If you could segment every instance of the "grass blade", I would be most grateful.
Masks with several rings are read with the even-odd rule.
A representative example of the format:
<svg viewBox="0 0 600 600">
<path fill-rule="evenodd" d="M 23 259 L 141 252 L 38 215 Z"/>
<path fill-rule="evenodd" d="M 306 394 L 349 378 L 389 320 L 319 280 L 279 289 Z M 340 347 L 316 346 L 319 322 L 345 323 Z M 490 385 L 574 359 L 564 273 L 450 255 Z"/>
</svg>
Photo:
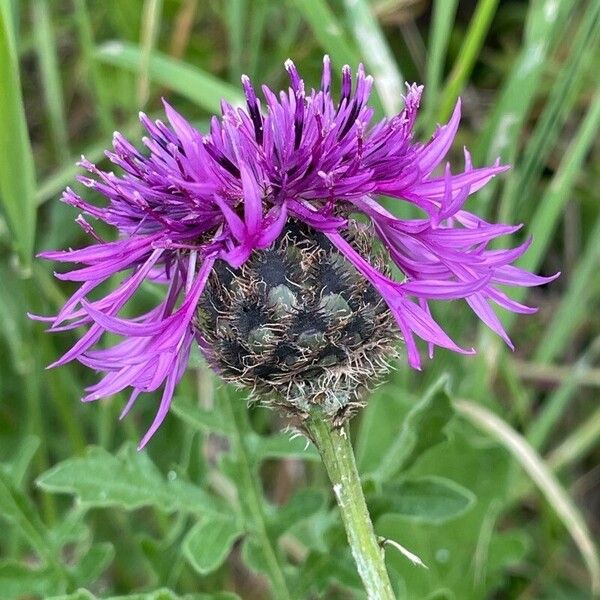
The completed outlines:
<svg viewBox="0 0 600 600">
<path fill-rule="evenodd" d="M 565 155 L 545 195 L 541 200 L 528 228 L 528 232 L 534 239 L 532 246 L 520 262 L 520 266 L 530 270 L 536 270 L 540 263 L 547 249 L 563 208 L 570 197 L 570 192 L 579 174 L 585 158 L 592 144 L 596 141 L 598 130 L 600 126 L 600 82 L 596 89 L 589 108 L 575 136 L 566 150 Z M 521 289 L 517 295 L 523 296 L 525 290 Z"/>
<path fill-rule="evenodd" d="M 583 457 L 587 452 L 596 448 L 600 437 L 600 407 L 576 429 L 557 447 L 548 455 L 547 461 L 555 472 Z"/>
<path fill-rule="evenodd" d="M 499 0 L 479 0 L 460 51 L 444 89 L 438 114 L 438 122 L 444 122 L 448 118 L 455 103 L 470 75 L 481 49 L 496 11 Z"/>
<path fill-rule="evenodd" d="M 102 130 L 106 133 L 112 133 L 115 128 L 110 105 L 99 71 L 98 66 L 94 59 L 94 54 L 95 46 L 93 32 L 89 12 L 87 8 L 87 0 L 75 0 L 74 7 L 80 46 L 81 45 L 82 61 L 87 72 L 90 78 L 90 85 L 92 94 L 95 100 L 94 107 L 99 119 Z"/>
<path fill-rule="evenodd" d="M 425 92 L 424 98 L 425 110 L 423 121 L 430 130 L 433 126 L 433 115 L 437 106 L 444 70 L 447 49 L 456 14 L 457 0 L 436 0 L 433 5 L 432 21 L 429 38 L 429 51 L 426 69 Z"/>
<path fill-rule="evenodd" d="M 62 159 L 69 157 L 68 128 L 65 113 L 65 103 L 62 91 L 62 84 L 58 65 L 57 50 L 51 18 L 50 8 L 47 0 L 34 0 L 32 5 L 33 11 L 33 30 L 49 120 L 51 137 L 55 151 L 58 157 Z"/>
<path fill-rule="evenodd" d="M 515 64 L 505 82 L 493 110 L 474 150 L 475 161 L 481 163 L 493 162 L 497 157 L 510 164 L 515 162 L 517 146 L 523 124 L 537 93 L 539 93 L 539 83 L 545 67 L 548 55 L 558 37 L 565 29 L 568 22 L 567 17 L 573 5 L 572 0 L 547 0 L 531 3 L 527 16 L 523 45 Z M 490 201 L 499 184 L 496 180 L 479 192 L 478 201 L 482 207 L 489 207 Z"/>
<path fill-rule="evenodd" d="M 455 401 L 456 411 L 467 419 L 474 425 L 487 433 L 504 447 L 518 462 L 541 491 L 570 534 L 578 548 L 586 564 L 590 576 L 592 593 L 596 596 L 600 591 L 600 562 L 590 533 L 581 514 L 548 466 L 527 441 L 504 421 L 496 415 L 485 408 L 474 403 L 464 400 Z"/>
<path fill-rule="evenodd" d="M 378 22 L 366 0 L 344 0 L 352 32 L 367 66 L 374 79 L 385 113 L 389 116 L 397 114 L 402 106 L 403 78 L 394 59 L 392 52 Z"/>
<path fill-rule="evenodd" d="M 0 113 L 0 194 L 6 215 L 14 236 L 14 244 L 24 268 L 30 267 L 34 243 L 36 220 L 34 163 L 23 106 L 18 62 L 13 29 L 13 17 L 9 3 L 4 2 L 0 4 L 0 105 L 2 109 Z"/>
<path fill-rule="evenodd" d="M 224 98 L 234 104 L 243 105 L 243 97 L 237 89 L 206 72 L 200 69 L 170 58 L 163 54 L 155 51 L 150 58 L 148 68 L 148 74 L 151 81 L 164 86 L 190 100 L 208 111 L 215 112 L 220 111 L 220 99 Z M 101 62 L 119 67 L 135 73 L 139 73 L 142 63 L 142 54 L 139 47 L 129 43 L 118 41 L 109 41 L 100 46 L 97 52 L 97 57 Z"/>
<path fill-rule="evenodd" d="M 35 196 L 35 201 L 37 206 L 41 205 L 47 201 L 57 196 L 63 191 L 66 186 L 73 183 L 75 176 L 81 172 L 81 168 L 76 164 L 79 158 L 74 156 L 66 160 L 62 166 L 56 171 L 50 175 L 39 184 Z M 107 137 L 102 141 L 92 145 L 83 150 L 81 154 L 93 163 L 97 163 L 103 159 L 105 150 L 110 147 L 111 137 Z M 120 127 L 120 130 L 125 137 L 129 137 L 134 135 L 140 131 L 140 124 L 137 119 L 127 125 Z"/>
<path fill-rule="evenodd" d="M 600 37 L 600 3 L 591 2 L 588 6 L 588 10 L 581 15 L 579 28 L 572 39 L 571 50 L 558 74 L 542 113 L 524 150 L 524 156 L 505 189 L 500 205 L 499 220 L 505 222 L 515 219 L 515 215 L 523 213 L 527 206 L 518 207 L 518 201 L 530 197 L 551 151 L 555 144 L 578 96 L 588 68 L 598 49 L 597 45 Z"/>
<path fill-rule="evenodd" d="M 155 48 L 160 28 L 161 15 L 162 9 L 162 0 L 145 0 L 142 21 L 142 30 L 140 42 L 141 52 L 141 56 L 140 67 L 138 77 L 137 98 L 139 107 L 143 108 L 146 104 L 149 98 L 149 87 L 150 83 L 149 68 L 152 53 Z"/>
<path fill-rule="evenodd" d="M 360 61 L 359 53 L 347 38 L 336 17 L 325 0 L 312 0 L 308 3 L 304 0 L 291 0 L 310 26 L 319 44 L 331 57 L 334 63 L 341 65 L 346 64 L 357 65 Z"/>
<path fill-rule="evenodd" d="M 246 0 L 231 0 L 227 4 L 225 11 L 226 15 L 229 40 L 229 79 L 233 84 L 237 83 L 243 70 L 242 61 L 244 45 L 244 35 L 247 10 L 247 4 Z"/>
<path fill-rule="evenodd" d="M 542 409 L 527 431 L 527 439 L 538 450 L 543 448 L 555 427 L 566 411 L 573 396 L 581 388 L 581 381 L 585 375 L 592 367 L 593 363 L 600 353 L 600 338 L 597 338 L 571 368 L 569 375 L 559 388 L 550 395 L 545 401 Z"/>
<path fill-rule="evenodd" d="M 576 269 L 569 281 L 569 285 L 561 300 L 560 304 L 538 345 L 534 360 L 540 363 L 549 363 L 560 355 L 566 347 L 568 342 L 576 332 L 576 327 L 589 311 L 589 301 L 594 294 L 598 292 L 599 286 L 593 284 L 600 260 L 600 217 L 598 217 L 589 238 L 585 251 L 579 258 Z"/>
</svg>

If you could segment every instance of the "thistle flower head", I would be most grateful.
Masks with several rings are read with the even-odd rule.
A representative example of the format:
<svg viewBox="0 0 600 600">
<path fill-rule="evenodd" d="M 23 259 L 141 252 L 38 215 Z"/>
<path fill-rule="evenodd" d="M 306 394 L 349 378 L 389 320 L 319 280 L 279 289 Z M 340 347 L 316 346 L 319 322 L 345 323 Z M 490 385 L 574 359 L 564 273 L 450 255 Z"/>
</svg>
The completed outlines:
<svg viewBox="0 0 600 600">
<path fill-rule="evenodd" d="M 352 383 L 352 364 L 375 348 L 390 348 L 391 317 L 403 341 L 410 366 L 421 368 L 417 339 L 458 352 L 472 352 L 459 347 L 432 317 L 428 301 L 465 299 L 482 321 L 511 344 L 491 305 L 520 313 L 534 310 L 510 299 L 498 286 L 535 286 L 550 281 L 511 265 L 527 249 L 529 242 L 507 250 L 488 249 L 491 240 L 514 233 L 520 227 L 490 223 L 463 209 L 466 199 L 507 167 L 499 165 L 475 169 L 466 150 L 462 172 L 441 164 L 453 143 L 460 119 L 460 101 L 449 120 L 424 144 L 412 138 L 422 87 L 409 85 L 402 113 L 372 124 L 373 110 L 368 104 L 372 80 L 360 65 L 353 80 L 349 66 L 343 67 L 339 99 L 332 94 L 329 57 L 325 57 L 320 89 L 307 90 L 292 61 L 285 62 L 291 86 L 277 95 L 264 85 L 262 103 L 247 76 L 241 79 L 248 106 L 238 109 L 223 101 L 221 118 L 213 117 L 208 133 L 202 134 L 165 102 L 168 124 L 140 116 L 147 133 L 142 152 L 116 132 L 108 157 L 123 173 L 106 172 L 84 159 L 79 164 L 91 174 L 78 180 L 106 198 L 107 204 L 98 208 L 67 188 L 62 199 L 88 216 L 113 226 L 120 234 L 116 241 L 103 241 L 83 215 L 76 220 L 95 241 L 83 249 L 43 253 L 43 258 L 78 265 L 74 270 L 56 276 L 81 285 L 51 322 L 52 332 L 88 325 L 88 330 L 54 366 L 75 359 L 104 375 L 82 399 L 95 400 L 131 387 L 132 395 L 123 412 L 127 413 L 140 393 L 164 389 L 155 419 L 141 443 L 145 444 L 166 416 L 176 384 L 184 373 L 192 345 L 197 342 L 217 369 L 227 378 L 292 397 L 294 406 L 300 408 L 299 390 L 303 382 L 314 393 L 327 381 L 336 381 L 353 406 L 363 381 Z M 164 301 L 145 313 L 129 319 L 119 314 L 146 279 L 164 286 Z M 420 218 L 398 218 L 377 201 L 383 195 L 420 210 Z M 118 273 L 123 278 L 113 291 L 95 300 L 94 289 Z M 384 353 L 376 351 L 372 369 L 361 362 L 365 377 L 378 374 Z M 123 338 L 108 349 L 96 347 L 105 331 Z M 394 278 L 384 265 L 393 262 L 402 275 Z M 374 251 L 368 238 L 376 238 L 386 257 Z"/>
</svg>

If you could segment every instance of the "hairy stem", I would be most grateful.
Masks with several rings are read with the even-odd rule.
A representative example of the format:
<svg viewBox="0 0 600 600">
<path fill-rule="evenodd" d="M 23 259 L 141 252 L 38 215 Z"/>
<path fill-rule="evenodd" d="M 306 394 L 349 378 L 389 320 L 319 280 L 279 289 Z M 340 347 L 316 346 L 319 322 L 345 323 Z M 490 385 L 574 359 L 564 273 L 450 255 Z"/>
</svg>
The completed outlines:
<svg viewBox="0 0 600 600">
<path fill-rule="evenodd" d="M 387 600 L 395 598 L 384 561 L 384 553 L 375 534 L 364 497 L 347 426 L 340 428 L 332 428 L 327 421 L 316 415 L 304 423 L 309 434 L 319 451 L 331 482 L 346 530 L 352 553 L 369 599 Z"/>
<path fill-rule="evenodd" d="M 246 406 L 239 402 L 232 402 L 228 396 L 224 401 L 234 426 L 231 441 L 233 445 L 233 449 L 238 462 L 240 473 L 240 479 L 238 486 L 241 492 L 240 501 L 247 520 L 251 525 L 263 554 L 263 558 L 268 569 L 274 599 L 291 600 L 291 595 L 288 589 L 276 550 L 273 546 L 267 532 L 265 515 L 263 509 L 264 500 L 260 490 L 258 476 L 249 459 L 250 453 L 246 445 L 246 438 L 250 430 Z"/>
</svg>

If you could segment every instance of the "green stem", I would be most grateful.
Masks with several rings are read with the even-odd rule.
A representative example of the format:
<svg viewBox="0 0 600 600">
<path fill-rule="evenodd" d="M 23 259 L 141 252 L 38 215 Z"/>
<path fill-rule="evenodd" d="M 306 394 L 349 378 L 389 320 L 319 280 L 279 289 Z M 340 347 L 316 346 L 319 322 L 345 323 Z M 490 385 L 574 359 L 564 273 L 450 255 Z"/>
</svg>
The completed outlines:
<svg viewBox="0 0 600 600">
<path fill-rule="evenodd" d="M 347 427 L 333 428 L 320 416 L 315 415 L 305 422 L 308 433 L 319 450 L 333 488 L 346 530 L 352 553 L 369 599 L 386 600 L 395 598 L 384 561 L 384 553 L 375 534 L 368 511 L 355 461 Z"/>
<path fill-rule="evenodd" d="M 263 508 L 264 500 L 259 487 L 259 478 L 249 459 L 251 455 L 246 443 L 246 439 L 250 431 L 246 406 L 243 402 L 234 402 L 225 394 L 224 404 L 231 417 L 231 421 L 234 425 L 231 439 L 234 454 L 237 459 L 241 478 L 237 485 L 240 491 L 239 499 L 247 519 L 253 528 L 253 532 L 262 551 L 264 560 L 268 570 L 274 598 L 278 600 L 291 600 L 291 596 L 276 552 L 267 533 L 266 520 Z"/>
</svg>

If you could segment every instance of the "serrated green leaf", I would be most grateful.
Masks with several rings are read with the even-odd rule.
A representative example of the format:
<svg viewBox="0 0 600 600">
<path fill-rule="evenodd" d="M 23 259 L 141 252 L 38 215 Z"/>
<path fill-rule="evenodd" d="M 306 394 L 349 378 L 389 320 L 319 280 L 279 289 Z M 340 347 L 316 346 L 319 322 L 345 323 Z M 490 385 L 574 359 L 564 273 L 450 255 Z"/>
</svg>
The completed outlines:
<svg viewBox="0 0 600 600">
<path fill-rule="evenodd" d="M 384 481 L 389 479 L 402 470 L 408 469 L 424 452 L 447 439 L 445 428 L 454 414 L 449 394 L 447 390 L 448 376 L 444 375 L 428 389 L 423 397 L 410 411 L 404 419 L 400 433 L 384 455 L 376 469 L 371 475 L 375 480 Z"/>
<path fill-rule="evenodd" d="M 467 512 L 475 504 L 475 495 L 469 490 L 449 479 L 435 476 L 408 478 L 396 483 L 383 485 L 381 493 L 369 498 L 369 507 L 374 515 L 381 515 L 385 513 L 391 513 L 404 516 L 423 523 L 441 524 L 458 517 Z"/>
<path fill-rule="evenodd" d="M 48 594 L 58 594 L 63 590 L 64 583 L 60 581 L 56 573 L 49 569 L 34 569 L 27 565 L 13 562 L 5 562 L 0 564 L 0 600 L 17 600 L 34 596 L 46 598 Z"/>
<path fill-rule="evenodd" d="M 216 517 L 208 519 L 203 519 L 195 525 L 183 541 L 183 553 L 192 567 L 203 576 L 219 568 L 231 550 L 234 542 L 243 532 L 243 528 L 237 519 L 229 517 Z"/>
<path fill-rule="evenodd" d="M 146 506 L 154 506 L 167 513 L 178 510 L 203 514 L 215 514 L 226 511 L 225 506 L 196 486 L 178 479 L 168 479 L 163 476 L 145 453 L 136 451 L 132 445 L 127 445 L 115 456 L 98 447 L 91 447 L 83 458 L 70 459 L 60 463 L 39 477 L 37 483 L 43 490 L 51 492 L 75 494 L 84 507 L 99 507 L 118 506 L 130 510 Z"/>
<path fill-rule="evenodd" d="M 457 518 L 441 523 L 429 523 L 396 514 L 386 514 L 376 520 L 376 533 L 398 542 L 420 557 L 430 570 L 417 569 L 405 557 L 388 545 L 386 552 L 386 561 L 389 566 L 397 570 L 406 581 L 408 598 L 426 598 L 433 590 L 448 589 L 456 600 L 467 598 L 475 600 L 482 600 L 487 596 L 473 593 L 473 569 L 474 551 L 481 543 L 482 529 L 492 506 L 499 502 L 503 504 L 510 489 L 509 469 L 510 461 L 508 454 L 498 446 L 473 437 L 471 431 L 455 419 L 449 441 L 432 448 L 411 468 L 411 476 L 428 477 L 435 476 L 448 478 L 476 493 L 477 501 L 469 510 Z M 493 577 L 500 579 L 506 576 L 497 570 Z M 492 573 L 488 568 L 488 582 Z"/>
</svg>

